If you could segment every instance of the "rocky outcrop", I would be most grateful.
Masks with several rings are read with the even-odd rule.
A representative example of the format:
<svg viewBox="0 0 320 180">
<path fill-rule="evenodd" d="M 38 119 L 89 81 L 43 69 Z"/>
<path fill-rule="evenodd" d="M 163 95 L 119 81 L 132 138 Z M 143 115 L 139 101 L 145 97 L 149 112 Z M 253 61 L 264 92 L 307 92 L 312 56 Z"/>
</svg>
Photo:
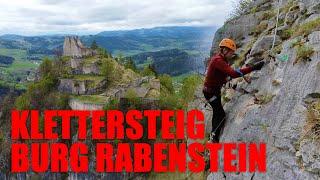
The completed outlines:
<svg viewBox="0 0 320 180">
<path fill-rule="evenodd" d="M 115 98 L 124 105 L 128 94 L 137 98 L 140 98 L 148 106 L 153 104 L 149 102 L 155 102 L 159 98 L 160 92 L 160 80 L 153 77 L 142 77 L 130 69 L 127 69 L 111 58 L 103 57 L 100 55 L 95 55 L 95 52 L 87 48 L 85 48 L 77 37 L 66 37 L 64 48 L 64 55 L 71 56 L 68 60 L 67 66 L 70 66 L 70 70 L 64 77 L 59 80 L 58 91 L 71 94 L 76 98 L 72 98 L 69 102 L 70 107 L 73 109 L 86 109 L 90 110 L 103 109 L 103 107 L 110 98 Z M 118 74 L 113 77 L 109 77 L 109 81 L 107 81 L 107 74 L 102 74 L 101 69 L 103 67 L 103 63 L 109 63 L 113 67 L 112 72 L 114 74 Z M 104 99 L 102 103 L 101 98 Z M 100 96 L 97 100 L 97 96 Z"/>
<path fill-rule="evenodd" d="M 272 35 L 267 35 L 262 37 L 255 42 L 250 52 L 250 55 L 253 56 L 261 55 L 266 51 L 270 50 L 271 49 L 274 38 L 274 36 Z M 277 36 L 275 38 L 275 46 L 279 44 L 280 42 L 280 38 L 281 37 Z"/>
<path fill-rule="evenodd" d="M 69 107 L 70 105 L 71 109 L 76 110 L 102 110 L 104 105 L 105 104 L 93 103 L 85 102 L 75 99 L 71 99 L 69 102 Z"/>
<path fill-rule="evenodd" d="M 68 36 L 64 38 L 65 39 L 63 47 L 63 55 L 66 56 L 77 57 L 92 56 L 97 53 L 95 51 L 89 48 L 86 48 L 82 43 L 79 38 L 80 37 Z"/>
<path fill-rule="evenodd" d="M 260 23 L 259 18 L 262 14 L 263 13 L 260 13 L 256 14 L 252 14 L 244 15 L 243 18 L 239 18 L 230 20 L 228 23 L 224 24 L 221 28 L 216 31 L 215 38 L 217 40 L 213 41 L 213 42 L 210 54 L 211 56 L 219 50 L 217 48 L 219 43 L 222 39 L 226 37 L 238 40 L 241 40 L 250 33 L 250 31 Z"/>
<path fill-rule="evenodd" d="M 319 12 L 320 2 L 314 0 L 282 1 L 279 22 L 285 25 L 287 30 L 292 30 L 295 36 L 290 35 L 284 40 L 276 36 L 277 54 L 275 59 L 265 56 L 272 43 L 276 19 L 275 15 L 268 17 L 270 24 L 267 28 L 255 34 L 249 34 L 259 23 L 251 17 L 259 17 L 263 13 L 276 10 L 279 5 L 277 1 L 257 0 L 250 7 L 258 12 L 248 10 L 246 14 L 226 23 L 216 34 L 213 43 L 212 51 L 216 49 L 218 42 L 224 37 L 234 38 L 239 46 L 239 52 L 247 48 L 247 58 L 257 56 L 269 63 L 263 67 L 261 71 L 255 72 L 247 76 L 252 78 L 252 83 L 248 84 L 242 79 L 233 80 L 232 84 L 237 84 L 238 89 L 244 89 L 250 93 L 245 93 L 231 89 L 222 93 L 224 97 L 228 96 L 229 101 L 225 102 L 224 106 L 227 116 L 225 127 L 220 140 L 224 142 L 265 142 L 267 146 L 267 173 L 224 173 L 220 172 L 210 174 L 207 179 L 211 180 L 228 179 L 302 179 L 318 180 L 320 176 L 320 145 L 319 141 L 303 135 L 308 119 L 307 113 L 309 109 L 307 99 L 313 98 L 313 101 L 320 101 L 319 95 L 320 91 L 320 32 L 318 28 L 309 26 L 309 34 L 300 35 L 295 33 L 300 25 L 315 19 L 320 16 Z M 200 87 L 196 94 L 196 99 L 190 104 L 190 108 L 198 108 L 205 112 L 206 122 L 206 131 L 211 132 L 211 109 L 203 107 L 205 101 Z M 242 25 L 233 23 L 246 22 L 251 21 L 244 32 Z M 303 47 L 312 47 L 307 57 L 304 53 Z M 297 39 L 301 39 L 302 44 L 296 45 Z M 304 56 L 300 59 L 297 63 L 298 56 Z M 249 42 L 254 42 L 248 47 Z M 219 158 L 221 163 L 224 158 Z"/>
<path fill-rule="evenodd" d="M 143 77 L 135 80 L 128 84 L 125 84 L 112 89 L 111 89 L 107 92 L 109 95 L 114 94 L 114 97 L 118 98 L 118 99 L 126 97 L 129 91 L 131 91 L 136 97 L 141 98 L 151 98 L 158 99 L 160 95 L 160 80 L 155 78 L 156 77 Z"/>
<path fill-rule="evenodd" d="M 98 63 L 93 63 L 85 65 L 82 67 L 82 69 L 83 74 L 93 74 L 97 75 L 100 74 L 100 69 L 98 65 L 96 64 Z"/>
<path fill-rule="evenodd" d="M 76 69 L 81 69 L 82 64 L 83 60 L 83 58 L 79 58 L 73 57 L 75 58 L 71 58 L 70 61 L 71 68 Z"/>
<path fill-rule="evenodd" d="M 92 80 L 86 79 L 88 80 L 67 79 L 60 79 L 58 89 L 61 92 L 73 94 L 78 95 L 90 95 L 99 93 L 104 92 L 102 91 L 106 89 L 107 84 L 106 80 L 101 79 L 98 83 L 97 80 Z"/>
<path fill-rule="evenodd" d="M 101 74 L 100 66 L 101 64 L 100 59 L 94 57 L 82 58 L 81 58 L 74 57 L 70 59 L 70 65 L 72 69 L 72 74 L 90 74 L 97 75 Z"/>
<path fill-rule="evenodd" d="M 76 94 L 85 94 L 86 91 L 85 84 L 84 82 L 76 82 L 72 79 L 60 79 L 60 82 L 58 88 L 59 91 L 62 92 Z"/>
</svg>

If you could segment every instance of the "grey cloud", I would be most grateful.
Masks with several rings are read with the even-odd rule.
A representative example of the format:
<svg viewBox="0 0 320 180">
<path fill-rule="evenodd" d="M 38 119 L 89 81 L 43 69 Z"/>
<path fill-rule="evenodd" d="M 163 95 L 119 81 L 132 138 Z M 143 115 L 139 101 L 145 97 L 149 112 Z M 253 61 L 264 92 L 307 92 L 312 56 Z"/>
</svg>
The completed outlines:
<svg viewBox="0 0 320 180">
<path fill-rule="evenodd" d="M 56 14 L 55 13 L 44 9 L 40 9 L 28 8 L 20 8 L 15 11 L 22 17 L 28 18 L 29 17 L 33 18 L 34 17 L 52 16 Z"/>
<path fill-rule="evenodd" d="M 232 0 L 173 0 L 169 1 L 165 0 L 123 0 L 97 0 L 93 1 L 83 0 L 44 0 L 30 1 L 30 4 L 20 4 L 21 0 L 12 0 L 4 2 L 8 9 L 0 7 L 0 33 L 11 33 L 9 29 L 15 29 L 14 31 L 23 31 L 23 33 L 44 33 L 48 32 L 52 33 L 57 32 L 97 32 L 106 30 L 125 29 L 139 28 L 170 25 L 205 25 L 214 26 L 221 25 L 231 10 Z M 11 12 L 15 12 L 13 16 Z M 11 18 L 3 18 L 7 16 Z"/>
<path fill-rule="evenodd" d="M 39 22 L 41 22 L 45 24 L 52 25 L 62 26 L 71 25 L 78 25 L 82 23 L 77 21 L 72 20 L 68 20 L 56 19 L 45 19 L 39 18 Z"/>
<path fill-rule="evenodd" d="M 119 8 L 109 7 L 99 7 L 97 8 L 91 9 L 91 11 L 85 16 L 85 20 L 95 23 L 96 22 L 100 22 L 113 21 L 126 19 L 128 15 L 128 12 L 126 8 L 122 8 L 118 7 Z"/>
<path fill-rule="evenodd" d="M 60 4 L 66 1 L 67 0 L 40 0 L 41 5 L 42 4 L 53 5 Z"/>
</svg>

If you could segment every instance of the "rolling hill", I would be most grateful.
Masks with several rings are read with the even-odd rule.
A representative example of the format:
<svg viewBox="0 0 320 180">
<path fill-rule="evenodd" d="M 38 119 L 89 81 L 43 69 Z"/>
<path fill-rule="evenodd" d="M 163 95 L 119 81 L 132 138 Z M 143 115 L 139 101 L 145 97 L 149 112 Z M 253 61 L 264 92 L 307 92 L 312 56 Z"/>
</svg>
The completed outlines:
<svg viewBox="0 0 320 180">
<path fill-rule="evenodd" d="M 194 66 L 190 65 L 189 61 L 197 65 L 197 67 L 202 65 L 202 61 L 204 57 L 209 55 L 211 40 L 216 28 L 214 27 L 156 27 L 149 29 L 123 30 L 119 31 L 104 31 L 94 35 L 90 35 L 80 36 L 81 41 L 89 48 L 93 41 L 96 41 L 97 45 L 104 48 L 114 56 L 119 56 L 126 57 L 131 56 L 135 58 L 152 54 L 156 66 L 161 73 L 167 73 L 173 75 L 178 75 L 192 71 L 194 71 Z M 10 34 L 0 36 L 0 55 L 14 58 L 13 62 L 0 68 L 1 81 L 11 83 L 26 83 L 30 74 L 32 75 L 44 57 L 52 57 L 62 52 L 63 44 L 65 35 L 28 36 L 23 36 Z M 135 63 L 141 67 L 149 62 L 139 59 Z M 171 66 L 176 66 L 180 67 L 178 71 L 173 71 Z"/>
</svg>

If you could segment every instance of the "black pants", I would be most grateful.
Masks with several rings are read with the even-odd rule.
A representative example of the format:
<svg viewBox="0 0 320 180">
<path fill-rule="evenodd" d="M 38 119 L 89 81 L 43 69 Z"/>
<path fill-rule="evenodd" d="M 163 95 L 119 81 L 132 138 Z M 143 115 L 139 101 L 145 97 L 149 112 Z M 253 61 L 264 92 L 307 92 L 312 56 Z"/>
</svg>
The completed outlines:
<svg viewBox="0 0 320 180">
<path fill-rule="evenodd" d="M 209 103 L 211 106 L 213 111 L 212 120 L 212 128 L 211 132 L 215 133 L 215 140 L 218 141 L 219 141 L 219 137 L 222 129 L 224 127 L 225 119 L 224 121 L 225 116 L 225 112 L 221 103 L 221 95 L 219 94 L 220 95 L 215 95 L 216 97 L 216 99 Z M 206 99 L 209 100 L 212 96 L 213 98 L 214 94 L 208 93 L 204 91 L 203 93 Z"/>
</svg>

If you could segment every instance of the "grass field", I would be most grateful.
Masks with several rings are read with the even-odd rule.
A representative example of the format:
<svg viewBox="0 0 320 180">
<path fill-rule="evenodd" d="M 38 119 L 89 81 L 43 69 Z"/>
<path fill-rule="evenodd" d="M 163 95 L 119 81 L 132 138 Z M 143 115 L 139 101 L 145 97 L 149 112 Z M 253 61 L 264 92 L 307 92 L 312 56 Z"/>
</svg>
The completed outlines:
<svg viewBox="0 0 320 180">
<path fill-rule="evenodd" d="M 9 66 L 6 68 L 9 72 L 13 72 L 21 70 L 30 69 L 34 68 L 34 69 L 38 67 L 38 64 L 35 62 L 26 60 L 27 55 L 27 51 L 26 50 L 16 49 L 10 49 L 0 48 L 0 55 L 10 56 L 11 57 L 15 58 L 14 62 Z"/>
<path fill-rule="evenodd" d="M 20 81 L 26 79 L 28 71 L 32 70 L 33 72 L 38 67 L 40 62 L 36 61 L 31 61 L 26 59 L 27 55 L 27 51 L 26 50 L 16 49 L 10 49 L 0 48 L 0 55 L 9 56 L 15 58 L 15 59 L 12 64 L 4 67 L 0 67 L 0 79 L 2 82 L 2 84 L 5 84 L 10 87 L 15 87 L 15 89 L 26 89 L 28 82 L 22 82 Z"/>
<path fill-rule="evenodd" d="M 27 52 L 26 50 L 16 49 L 12 49 L 0 48 L 0 55 L 3 55 L 12 57 L 16 59 L 17 60 L 26 60 Z"/>
<path fill-rule="evenodd" d="M 36 69 L 38 66 L 39 65 L 31 61 L 27 61 L 15 60 L 10 66 L 9 65 L 7 69 L 9 72 L 13 72 L 21 70 L 34 69 Z"/>
</svg>

